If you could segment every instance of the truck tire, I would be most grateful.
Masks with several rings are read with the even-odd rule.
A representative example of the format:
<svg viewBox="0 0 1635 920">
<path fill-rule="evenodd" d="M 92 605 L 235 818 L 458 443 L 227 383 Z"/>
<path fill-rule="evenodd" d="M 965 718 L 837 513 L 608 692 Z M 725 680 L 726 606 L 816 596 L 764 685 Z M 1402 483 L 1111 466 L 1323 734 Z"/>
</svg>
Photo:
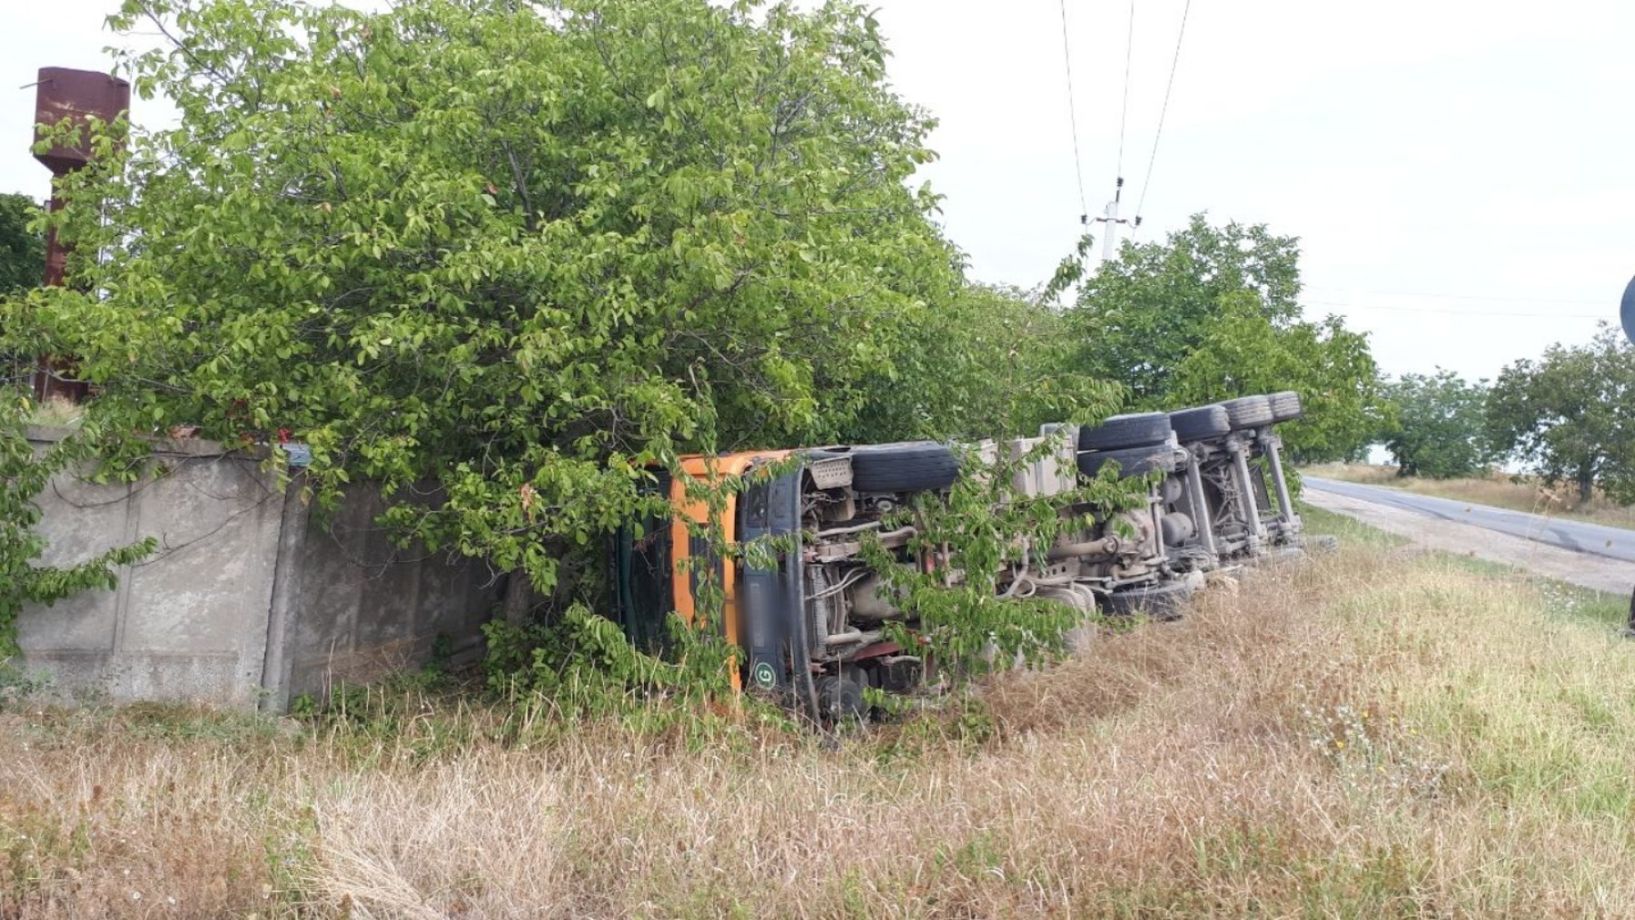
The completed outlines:
<svg viewBox="0 0 1635 920">
<path fill-rule="evenodd" d="M 858 446 L 851 451 L 853 489 L 862 492 L 905 492 L 934 491 L 949 488 L 959 477 L 958 460 L 951 449 L 934 441 Z"/>
<path fill-rule="evenodd" d="M 1166 621 L 1179 619 L 1186 603 L 1196 591 L 1196 585 L 1185 578 L 1146 586 L 1116 590 L 1106 595 L 1103 607 L 1111 615 L 1125 615 L 1144 614 L 1153 619 Z"/>
<path fill-rule="evenodd" d="M 1161 444 L 1167 441 L 1171 433 L 1169 417 L 1165 414 L 1155 412 L 1112 416 L 1097 426 L 1087 426 L 1080 429 L 1078 448 L 1082 451 L 1107 451 Z"/>
<path fill-rule="evenodd" d="M 1226 409 L 1219 403 L 1176 411 L 1170 414 L 1170 423 L 1179 440 L 1183 442 L 1197 441 L 1226 435 L 1233 429 Z"/>
<path fill-rule="evenodd" d="M 868 710 L 861 683 L 848 676 L 825 675 L 817 678 L 816 685 L 819 709 L 819 721 L 831 724 L 867 720 Z"/>
<path fill-rule="evenodd" d="M 1156 470 L 1173 473 L 1176 465 L 1175 450 L 1165 445 L 1150 445 L 1148 446 L 1106 451 L 1085 451 L 1078 454 L 1078 468 L 1084 476 L 1093 476 L 1107 464 L 1117 462 L 1121 479 L 1140 475 Z"/>
<path fill-rule="evenodd" d="M 1288 421 L 1300 418 L 1304 414 L 1299 394 L 1293 391 L 1282 391 L 1268 396 L 1274 422 Z"/>
<path fill-rule="evenodd" d="M 1265 395 L 1257 395 L 1227 400 L 1219 404 L 1226 410 L 1231 425 L 1234 430 L 1241 430 L 1260 427 L 1273 423 L 1271 404 Z"/>
</svg>

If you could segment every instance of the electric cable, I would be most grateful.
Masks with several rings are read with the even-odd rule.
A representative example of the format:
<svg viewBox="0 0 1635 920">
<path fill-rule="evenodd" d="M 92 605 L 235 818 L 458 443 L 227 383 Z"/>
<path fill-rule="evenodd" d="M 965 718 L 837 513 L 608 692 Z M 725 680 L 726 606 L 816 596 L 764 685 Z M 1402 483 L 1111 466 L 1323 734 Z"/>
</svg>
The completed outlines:
<svg viewBox="0 0 1635 920">
<path fill-rule="evenodd" d="M 1126 58 L 1124 70 L 1116 176 L 1122 181 L 1128 106 L 1132 55 L 1133 51 L 1133 27 L 1135 11 L 1135 0 L 1130 0 L 1126 44 Z"/>
<path fill-rule="evenodd" d="M 1304 300 L 1303 304 L 1317 306 L 1398 312 L 1430 313 L 1471 317 L 1481 319 L 1492 317 L 1541 318 L 1556 319 L 1610 319 L 1608 314 L 1567 313 L 1555 312 L 1487 311 L 1460 310 L 1445 308 L 1374 304 L 1321 300 Z"/>
<path fill-rule="evenodd" d="M 1066 0 L 1059 0 L 1061 20 L 1065 71 L 1074 156 L 1074 165 L 1081 208 L 1080 223 L 1085 224 L 1088 219 L 1088 211 L 1082 172 L 1082 158 L 1080 153 L 1079 138 L 1076 121 L 1076 104 L 1074 98 L 1069 35 L 1066 6 Z"/>
<path fill-rule="evenodd" d="M 1326 288 L 1342 293 L 1354 293 L 1383 296 L 1406 297 L 1418 297 L 1481 302 L 1507 302 L 1533 304 L 1570 304 L 1600 306 L 1605 303 L 1604 299 L 1547 298 L 1493 295 L 1455 294 L 1420 291 L 1408 291 L 1365 289 L 1325 285 L 1311 285 L 1311 287 Z"/>
<path fill-rule="evenodd" d="M 1149 160 L 1135 214 L 1135 226 L 1139 227 L 1162 135 L 1184 38 L 1191 2 L 1187 0 L 1183 10 L 1174 53 L 1172 59 L 1171 71 L 1167 80 L 1162 105 Z"/>
</svg>

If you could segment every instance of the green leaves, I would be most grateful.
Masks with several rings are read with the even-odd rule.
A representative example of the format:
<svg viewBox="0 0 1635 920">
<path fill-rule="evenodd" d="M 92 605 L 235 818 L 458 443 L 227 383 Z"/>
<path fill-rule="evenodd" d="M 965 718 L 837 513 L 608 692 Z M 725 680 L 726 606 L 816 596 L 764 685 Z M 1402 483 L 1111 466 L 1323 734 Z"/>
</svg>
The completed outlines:
<svg viewBox="0 0 1635 920">
<path fill-rule="evenodd" d="M 40 205 L 27 196 L 18 194 L 0 194 L 0 296 L 32 287 L 41 283 L 44 271 L 44 238 L 32 226 Z"/>
<path fill-rule="evenodd" d="M 1488 392 L 1485 381 L 1467 382 L 1453 372 L 1439 369 L 1434 375 L 1407 374 L 1385 388 L 1391 411 L 1384 434 L 1385 444 L 1397 462 L 1400 474 L 1447 479 L 1476 473 L 1494 459 L 1485 423 L 1485 409 Z"/>
<path fill-rule="evenodd" d="M 1506 367 L 1494 383 L 1486 404 L 1488 432 L 1498 450 L 1516 457 L 1540 474 L 1547 482 L 1574 482 L 1582 500 L 1587 500 L 1598 485 L 1619 502 L 1635 502 L 1635 349 L 1609 324 L 1604 323 L 1591 343 L 1579 347 L 1551 346 L 1540 361 L 1520 360 Z"/>
<path fill-rule="evenodd" d="M 0 665 L 18 653 L 15 621 L 26 604 L 52 604 L 89 589 L 111 590 L 116 584 L 115 569 L 151 555 L 158 544 L 150 537 L 130 545 L 116 547 L 67 567 L 37 566 L 37 561 L 46 549 L 46 542 L 36 529 L 42 514 L 35 500 L 54 476 L 91 457 L 97 435 L 95 430 L 77 431 L 38 453 L 26 435 L 26 426 L 35 408 L 30 398 L 18 388 L 0 386 Z"/>
<path fill-rule="evenodd" d="M 653 457 L 701 446 L 781 446 L 864 435 L 883 368 L 920 342 L 902 334 L 905 314 L 951 296 L 962 284 L 952 251 L 929 217 L 932 202 L 903 183 L 924 158 L 928 122 L 884 85 L 876 25 L 859 6 L 720 8 L 699 0 L 545 2 L 411 0 L 381 14 L 282 0 L 131 0 L 112 21 L 118 28 L 151 30 L 156 18 L 179 45 L 124 61 L 139 87 L 171 98 L 182 116 L 175 129 L 132 135 L 128 151 L 68 180 L 70 207 L 51 222 L 76 248 L 74 290 L 32 294 L 0 305 L 0 335 L 21 352 L 75 354 L 102 394 L 93 410 L 113 424 L 151 432 L 182 421 L 231 443 L 275 440 L 279 429 L 314 446 L 312 481 L 323 502 L 347 481 L 375 480 L 396 496 L 419 490 L 447 496 L 440 511 L 406 504 L 387 514 L 403 536 L 525 567 L 539 587 L 557 584 L 560 559 L 587 545 L 635 501 L 632 469 L 610 470 L 609 456 Z M 543 513 L 522 517 L 514 499 L 524 485 L 536 489 Z"/>
<path fill-rule="evenodd" d="M 1244 293 L 1253 295 L 1254 311 L 1277 329 L 1299 320 L 1298 240 L 1273 235 L 1263 226 L 1231 223 L 1215 228 L 1199 213 L 1188 225 L 1162 242 L 1125 244 L 1117 259 L 1104 264 L 1082 285 L 1074 319 L 1082 332 L 1084 361 L 1102 377 L 1124 382 L 1134 403 L 1149 406 L 1169 394 L 1173 376 L 1180 364 L 1209 334 L 1224 297 Z"/>
<path fill-rule="evenodd" d="M 1034 433 L 1045 422 L 1098 420 L 1116 411 L 1120 395 L 1117 386 L 1086 373 L 1077 363 L 1077 347 L 1063 318 L 1046 304 L 1012 289 L 971 285 L 929 303 L 916 303 L 906 308 L 886 330 L 897 339 L 868 383 L 866 440 L 889 441 L 911 438 L 981 438 L 1000 432 L 1010 435 Z"/>
<path fill-rule="evenodd" d="M 73 354 L 100 394 L 90 411 L 111 430 L 139 434 L 186 422 L 229 444 L 276 443 L 286 434 L 311 446 L 310 485 L 325 506 L 349 483 L 372 481 L 389 497 L 383 519 L 398 540 L 454 550 L 524 574 L 563 611 L 594 596 L 599 540 L 648 504 L 640 489 L 649 468 L 687 451 L 1024 433 L 1047 421 L 1091 421 L 1116 409 L 1122 382 L 1141 400 L 1249 386 L 1282 389 L 1292 368 L 1338 419 L 1367 360 L 1365 343 L 1338 327 L 1296 323 L 1295 243 L 1256 228 L 1196 226 L 1170 244 L 1136 247 L 1085 284 L 1086 300 L 1066 318 L 1043 297 L 968 284 L 959 254 L 934 223 L 937 195 L 907 183 L 928 159 L 929 118 L 890 91 L 877 22 L 853 2 L 724 6 L 700 0 L 405 0 L 378 14 L 292 0 L 127 0 L 115 26 L 150 31 L 155 18 L 179 44 L 123 62 L 139 89 L 171 98 L 181 119 L 64 180 L 69 206 L 48 221 L 73 246 L 72 287 L 0 301 L 0 346 L 19 354 Z M 995 516 L 970 496 L 938 533 L 965 543 L 974 567 L 1000 562 L 1018 532 L 1058 526 L 1013 505 Z M 1023 642 L 1029 625 L 969 596 L 978 620 Z M 607 627 L 575 614 L 581 637 L 598 644 Z"/>
<path fill-rule="evenodd" d="M 1378 428 L 1379 376 L 1365 335 L 1349 331 L 1337 316 L 1314 322 L 1301 318 L 1298 239 L 1273 235 L 1262 225 L 1211 226 L 1201 214 L 1162 242 L 1126 244 L 1116 260 L 1104 264 L 1085 283 L 1068 319 L 1079 338 L 1078 365 L 1100 377 L 1123 383 L 1133 406 L 1164 410 L 1249 394 L 1291 390 L 1301 393 L 1307 417 L 1281 428 L 1286 443 L 1301 460 L 1330 459 L 1348 456 L 1363 446 Z M 1062 269 L 1070 277 L 1074 266 L 1071 259 Z"/>
</svg>

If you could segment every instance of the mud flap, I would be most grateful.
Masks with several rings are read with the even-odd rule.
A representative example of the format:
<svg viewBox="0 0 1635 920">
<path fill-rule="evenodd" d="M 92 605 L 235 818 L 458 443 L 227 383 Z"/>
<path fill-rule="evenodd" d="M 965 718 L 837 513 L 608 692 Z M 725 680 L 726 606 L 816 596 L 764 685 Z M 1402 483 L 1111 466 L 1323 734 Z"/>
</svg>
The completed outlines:
<svg viewBox="0 0 1635 920">
<path fill-rule="evenodd" d="M 800 503 L 803 472 L 799 469 L 750 486 L 739 498 L 740 516 L 738 532 L 741 543 L 765 537 L 781 537 L 794 543 L 779 554 L 776 568 L 742 568 L 740 574 L 739 616 L 743 632 L 740 640 L 746 654 L 745 687 L 781 697 L 792 692 L 792 668 L 806 666 L 811 645 L 804 610 L 803 568 L 800 551 Z"/>
</svg>

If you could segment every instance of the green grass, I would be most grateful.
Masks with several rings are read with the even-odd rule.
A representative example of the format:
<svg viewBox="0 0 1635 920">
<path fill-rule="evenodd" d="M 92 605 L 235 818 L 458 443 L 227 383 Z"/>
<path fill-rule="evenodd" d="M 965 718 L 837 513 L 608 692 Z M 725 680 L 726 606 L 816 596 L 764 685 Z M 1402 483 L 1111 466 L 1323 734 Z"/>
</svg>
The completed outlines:
<svg viewBox="0 0 1635 920">
<path fill-rule="evenodd" d="M 1339 516 L 1308 508 L 1310 532 L 1338 536 L 1341 548 L 1292 565 L 1252 568 L 1231 585 L 1202 593 L 1182 621 L 1104 632 L 1090 651 L 1054 667 L 993 676 L 974 697 L 837 739 L 756 723 L 721 707 L 715 734 L 634 731 L 614 719 L 564 720 L 558 713 L 485 698 L 459 682 L 411 677 L 343 693 L 301 719 L 222 715 L 167 705 L 70 712 L 30 706 L 0 712 L 0 916 L 221 915 L 301 916 L 514 915 L 545 905 L 566 916 L 1635 916 L 1635 644 L 1617 638 L 1623 600 L 1426 550 Z"/>
<path fill-rule="evenodd" d="M 1346 544 L 1379 549 L 1405 546 L 1409 542 L 1406 538 L 1377 529 L 1347 516 L 1300 502 L 1299 510 L 1306 532 L 1316 535 L 1335 537 Z"/>
<path fill-rule="evenodd" d="M 1596 590 L 1533 574 L 1514 566 L 1476 557 L 1425 549 L 1424 555 L 1456 570 L 1473 573 L 1527 587 L 1536 591 L 1543 602 L 1543 610 L 1552 616 L 1570 617 L 1622 628 L 1630 619 L 1630 598 Z M 1308 533 L 1333 536 L 1347 545 L 1377 549 L 1405 548 L 1410 542 L 1407 538 L 1386 532 L 1346 516 L 1302 503 L 1300 511 Z M 1630 650 L 1635 654 L 1635 643 Z"/>
</svg>

